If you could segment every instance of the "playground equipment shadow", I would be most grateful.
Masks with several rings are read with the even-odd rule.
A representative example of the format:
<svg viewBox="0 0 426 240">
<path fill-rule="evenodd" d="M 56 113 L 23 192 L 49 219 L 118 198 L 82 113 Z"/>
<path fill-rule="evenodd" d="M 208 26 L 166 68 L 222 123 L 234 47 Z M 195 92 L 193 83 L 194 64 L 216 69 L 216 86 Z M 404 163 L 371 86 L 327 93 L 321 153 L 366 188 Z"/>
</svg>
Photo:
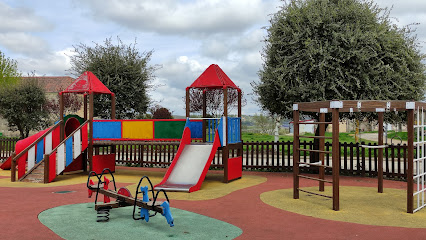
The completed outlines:
<svg viewBox="0 0 426 240">
<path fill-rule="evenodd" d="M 404 222 L 426 222 L 426 211 L 410 214 L 404 212 L 406 182 L 384 180 L 385 194 L 376 193 L 377 180 L 372 178 L 342 177 L 340 181 L 342 188 L 341 211 L 337 212 L 331 210 L 331 202 L 317 199 L 316 197 L 301 195 L 299 200 L 291 199 L 292 185 L 292 173 L 244 172 L 242 179 L 226 184 L 221 182 L 222 171 L 210 171 L 197 197 L 194 193 L 170 193 L 172 211 L 175 211 L 175 227 L 169 228 L 163 217 L 158 217 L 158 221 L 132 223 L 132 208 L 113 209 L 110 214 L 115 216 L 103 226 L 123 232 L 123 239 L 133 231 L 141 232 L 137 226 L 145 227 L 159 232 L 157 239 L 173 237 L 177 239 L 189 239 L 190 235 L 200 239 L 228 239 L 236 237 L 238 239 L 408 239 L 424 239 L 426 228 L 423 223 L 415 225 L 408 225 L 397 220 L 402 217 Z M 1 239 L 81 239 L 79 233 L 88 229 L 68 227 L 66 235 L 61 235 L 55 227 L 60 228 L 60 218 L 67 218 L 67 207 L 77 207 L 83 204 L 93 204 L 93 199 L 88 199 L 85 183 L 88 177 L 84 174 L 60 176 L 59 181 L 49 184 L 10 183 L 7 177 L 8 171 L 0 171 L 0 189 L 3 205 L 0 210 Z M 130 190 L 142 175 L 148 174 L 155 182 L 160 181 L 166 169 L 134 168 L 118 167 L 115 176 L 118 187 L 127 186 Z M 197 214 L 192 217 L 206 226 L 197 233 L 194 227 L 188 235 L 182 226 L 192 225 L 187 222 L 176 227 L 183 218 L 192 218 L 191 213 Z M 85 239 L 105 239 L 102 234 L 104 227 L 90 227 L 91 234 Z M 96 224 L 96 212 L 91 208 L 86 208 L 88 212 L 81 218 L 92 216 L 92 221 Z M 301 187 L 314 188 L 317 183 L 307 180 L 301 180 Z M 206 228 L 219 232 L 224 228 L 230 230 L 223 235 L 211 235 Z M 45 214 L 50 211 L 57 211 L 56 219 Z M 393 219 L 397 219 L 391 224 L 386 224 L 384 219 Z M 130 222 L 125 223 L 115 219 L 120 219 Z M 333 218 L 328 216 L 343 216 L 340 218 Z M 168 232 L 161 232 L 165 226 Z M 227 191 L 219 195 L 222 190 Z M 359 212 L 366 212 L 365 216 Z"/>
</svg>

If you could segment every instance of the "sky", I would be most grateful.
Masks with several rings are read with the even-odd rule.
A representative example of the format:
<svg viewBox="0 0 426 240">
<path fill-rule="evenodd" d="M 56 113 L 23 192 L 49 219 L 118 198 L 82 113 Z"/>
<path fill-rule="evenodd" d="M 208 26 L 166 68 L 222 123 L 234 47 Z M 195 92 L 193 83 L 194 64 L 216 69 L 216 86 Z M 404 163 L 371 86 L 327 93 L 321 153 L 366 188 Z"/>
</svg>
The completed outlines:
<svg viewBox="0 0 426 240">
<path fill-rule="evenodd" d="M 41 76 L 68 76 L 77 77 L 68 72 L 71 67 L 69 56 L 73 54 L 73 46 L 81 43 L 91 46 L 112 37 L 114 44 L 118 36 L 126 45 L 135 43 L 140 52 L 154 51 L 150 63 L 160 67 L 155 73 L 154 83 L 157 87 L 149 92 L 151 99 L 172 111 L 174 115 L 185 115 L 184 101 L 185 89 L 211 64 L 218 64 L 224 71 L 244 92 L 248 104 L 242 108 L 243 115 L 251 115 L 262 112 L 254 99 L 251 83 L 260 81 L 257 72 L 261 69 L 263 61 L 261 55 L 264 40 L 271 15 L 277 12 L 284 2 L 277 0 L 101 0 L 0 0 L 0 50 L 8 57 L 17 60 L 19 69 L 24 75 L 32 71 Z M 380 7 L 393 8 L 390 15 L 395 23 L 400 27 L 413 23 L 420 23 L 415 33 L 420 41 L 422 52 L 426 54 L 426 0 L 375 0 Z"/>
</svg>

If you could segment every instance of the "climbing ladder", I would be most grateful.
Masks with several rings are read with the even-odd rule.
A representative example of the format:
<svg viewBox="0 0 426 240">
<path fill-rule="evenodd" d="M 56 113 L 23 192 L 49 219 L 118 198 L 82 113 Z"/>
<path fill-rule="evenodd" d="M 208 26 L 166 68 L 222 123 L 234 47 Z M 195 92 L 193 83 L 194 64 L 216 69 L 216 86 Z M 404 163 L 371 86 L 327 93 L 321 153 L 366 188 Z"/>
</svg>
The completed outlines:
<svg viewBox="0 0 426 240">
<path fill-rule="evenodd" d="M 415 109 L 415 116 L 416 122 L 414 125 L 414 130 L 415 138 L 414 147 L 416 151 L 413 161 L 414 168 L 413 175 L 413 180 L 416 186 L 413 195 L 415 206 L 414 212 L 418 211 L 426 206 L 425 195 L 426 187 L 425 183 L 426 183 L 425 179 L 426 173 L 425 168 L 426 160 L 425 162 L 426 156 L 425 149 L 426 142 L 425 129 L 426 131 L 425 115 L 425 111 L 422 106 Z"/>
<path fill-rule="evenodd" d="M 299 191 L 310 194 L 332 199 L 333 201 L 333 210 L 338 211 L 339 209 L 339 128 L 339 109 L 342 106 L 339 101 L 330 101 L 330 107 L 323 108 L 319 108 L 319 122 L 301 122 L 299 114 L 299 104 L 293 104 L 293 111 L 294 136 L 293 149 L 293 199 L 299 199 Z M 300 188 L 299 182 L 300 178 L 312 180 L 319 182 L 319 191 L 323 192 L 325 183 L 332 184 L 333 191 L 332 196 L 305 190 Z M 320 136 L 312 136 L 300 135 L 299 130 L 300 124 L 318 124 Z M 300 138 L 311 138 L 319 140 L 319 150 L 300 148 Z M 304 162 L 300 160 L 300 156 L 301 152 L 315 153 L 319 153 L 319 162 Z M 319 178 L 300 174 L 300 167 L 314 167 L 319 168 Z M 331 168 L 333 177 L 331 181 L 325 179 L 325 168 Z M 325 137 L 325 125 L 332 125 L 332 137 Z M 325 139 L 332 139 L 332 151 L 325 151 Z M 324 158 L 325 154 L 332 154 L 332 165 L 325 165 Z M 333 122 L 325 122 L 325 116 L 329 111 L 331 109 Z"/>
</svg>

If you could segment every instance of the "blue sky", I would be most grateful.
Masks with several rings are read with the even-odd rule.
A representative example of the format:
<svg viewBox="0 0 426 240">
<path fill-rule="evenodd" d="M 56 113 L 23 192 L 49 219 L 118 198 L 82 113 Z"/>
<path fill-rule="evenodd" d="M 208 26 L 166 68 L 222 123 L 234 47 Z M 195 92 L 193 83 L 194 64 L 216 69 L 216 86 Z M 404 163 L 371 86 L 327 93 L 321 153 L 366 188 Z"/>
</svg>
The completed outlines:
<svg viewBox="0 0 426 240">
<path fill-rule="evenodd" d="M 276 12 L 283 3 L 277 0 L 137 0 L 60 0 L 0 0 L 0 50 L 10 57 L 18 61 L 19 70 L 24 73 L 35 71 L 37 75 L 56 76 L 70 75 L 66 70 L 70 69 L 69 57 L 72 53 L 73 46 L 82 43 L 93 46 L 93 42 L 102 43 L 106 38 L 119 36 L 124 43 L 131 44 L 136 38 L 138 48 L 142 51 L 154 50 L 151 65 L 162 65 L 156 72 L 155 84 L 160 86 L 150 93 L 151 97 L 161 105 L 172 110 L 174 114 L 184 115 L 184 90 L 212 63 L 218 64 L 237 85 L 246 93 L 247 105 L 243 109 L 243 114 L 259 113 L 260 109 L 252 99 L 252 89 L 250 83 L 258 80 L 257 72 L 261 68 L 262 60 L 260 55 L 263 45 L 262 40 L 267 33 L 262 27 L 267 26 L 270 15 Z M 406 0 L 402 1 L 384 0 L 375 0 L 382 7 L 394 7 L 390 15 L 396 18 L 395 24 L 402 26 L 416 22 L 420 23 L 416 33 L 421 41 L 422 51 L 426 54 L 426 0 Z"/>
</svg>

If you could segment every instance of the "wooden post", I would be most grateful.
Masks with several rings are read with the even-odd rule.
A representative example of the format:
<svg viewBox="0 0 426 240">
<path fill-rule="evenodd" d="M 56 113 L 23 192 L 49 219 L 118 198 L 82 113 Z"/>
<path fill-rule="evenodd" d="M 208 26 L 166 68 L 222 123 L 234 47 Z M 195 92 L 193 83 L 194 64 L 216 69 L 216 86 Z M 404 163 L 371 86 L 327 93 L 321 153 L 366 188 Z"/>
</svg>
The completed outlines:
<svg viewBox="0 0 426 240">
<path fill-rule="evenodd" d="M 294 109 L 293 114 L 293 124 L 294 128 L 293 133 L 293 181 L 293 198 L 295 199 L 299 199 L 299 177 L 298 179 L 299 171 L 299 163 L 300 153 L 298 149 L 299 149 L 299 111 Z"/>
<path fill-rule="evenodd" d="M 44 160 L 44 184 L 49 183 L 49 167 L 50 169 L 49 160 L 49 156 L 50 155 L 46 154 L 44 156 L 43 162 Z"/>
<path fill-rule="evenodd" d="M 407 213 L 413 213 L 414 209 L 413 204 L 413 186 L 414 182 L 413 177 L 413 170 L 414 148 L 414 143 L 413 145 L 414 139 L 414 110 L 412 109 L 408 109 L 407 112 L 407 120 L 408 150 L 407 160 L 408 164 L 406 172 L 407 174 Z"/>
<path fill-rule="evenodd" d="M 189 118 L 190 116 L 190 89 L 188 88 L 186 88 L 186 118 Z"/>
<path fill-rule="evenodd" d="M 383 148 L 379 148 L 378 151 L 378 191 L 379 193 L 383 193 Z M 378 121 L 379 125 L 378 136 L 378 144 L 379 146 L 383 145 L 383 129 L 384 113 L 382 112 L 378 112 Z"/>
<path fill-rule="evenodd" d="M 340 157 L 339 135 L 339 109 L 337 108 L 333 108 L 332 111 L 332 164 L 333 186 L 333 210 L 338 211 L 339 209 L 339 178 L 340 162 L 339 155 Z"/>
<path fill-rule="evenodd" d="M 324 151 L 325 147 L 325 140 L 324 138 L 320 138 L 319 141 L 319 149 L 320 151 Z M 322 166 L 320 167 L 319 168 L 319 178 L 321 179 L 325 179 L 325 168 Z M 319 135 L 321 136 L 325 136 L 325 124 L 319 124 Z M 321 152 L 319 154 L 319 161 L 321 162 L 321 166 L 322 165 L 325 165 L 324 158 L 325 153 Z M 325 113 L 320 113 L 319 118 L 319 122 L 325 122 Z M 325 182 L 321 181 L 319 183 L 319 191 L 324 191 L 324 183 Z"/>
<path fill-rule="evenodd" d="M 16 160 L 15 158 L 16 154 L 17 153 L 13 152 L 11 158 L 12 159 L 11 162 L 11 182 L 15 182 L 16 180 Z"/>
<path fill-rule="evenodd" d="M 111 119 L 113 119 L 113 121 L 116 117 L 116 101 L 115 94 L 111 94 Z"/>
<path fill-rule="evenodd" d="M 89 171 L 92 171 L 93 147 L 93 125 L 94 107 L 94 96 L 92 91 L 89 95 L 89 131 L 88 142 L 89 140 L 88 147 L 88 153 L 89 167 Z"/>
<path fill-rule="evenodd" d="M 207 103 L 206 94 L 206 90 L 203 90 L 202 95 L 202 113 L 203 118 L 206 118 L 207 116 Z M 203 135 L 202 133 L 203 142 L 206 142 L 206 123 L 207 123 L 206 119 L 203 119 L 202 122 L 202 127 Z"/>
<path fill-rule="evenodd" d="M 60 112 L 60 114 L 59 112 L 61 122 L 60 127 L 60 141 L 61 143 L 64 139 L 64 124 L 65 124 L 63 120 L 64 120 L 64 106 L 63 97 L 63 93 L 60 93 L 59 96 Z"/>
<path fill-rule="evenodd" d="M 87 103 L 87 96 L 88 95 L 84 94 L 84 100 L 83 98 L 84 104 L 84 120 L 87 120 L 88 119 L 87 108 L 88 108 Z"/>
</svg>

